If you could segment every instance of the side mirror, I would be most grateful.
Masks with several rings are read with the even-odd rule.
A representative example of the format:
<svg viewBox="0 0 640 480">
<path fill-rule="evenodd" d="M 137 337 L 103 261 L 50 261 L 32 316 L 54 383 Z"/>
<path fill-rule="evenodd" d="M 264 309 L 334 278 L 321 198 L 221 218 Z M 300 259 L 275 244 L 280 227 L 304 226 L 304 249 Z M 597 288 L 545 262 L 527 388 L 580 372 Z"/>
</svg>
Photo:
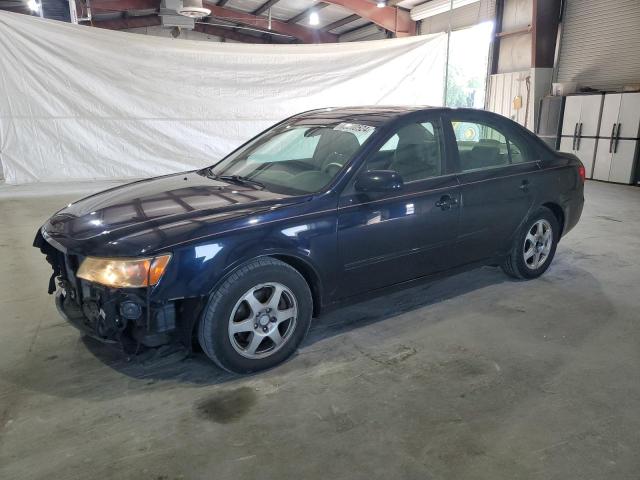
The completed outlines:
<svg viewBox="0 0 640 480">
<path fill-rule="evenodd" d="M 354 186 L 357 192 L 390 192 L 399 190 L 403 188 L 403 181 L 400 175 L 396 172 L 392 170 L 369 170 L 359 175 Z"/>
</svg>

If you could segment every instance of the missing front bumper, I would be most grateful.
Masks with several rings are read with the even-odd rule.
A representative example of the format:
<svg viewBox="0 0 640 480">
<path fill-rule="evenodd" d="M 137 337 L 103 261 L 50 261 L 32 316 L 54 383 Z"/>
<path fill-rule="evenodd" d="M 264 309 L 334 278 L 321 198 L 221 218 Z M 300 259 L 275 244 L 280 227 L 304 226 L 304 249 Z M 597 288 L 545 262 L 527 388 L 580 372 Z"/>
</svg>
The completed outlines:
<svg viewBox="0 0 640 480">
<path fill-rule="evenodd" d="M 55 294 L 55 303 L 59 313 L 66 321 L 78 329 L 84 334 L 101 342 L 114 344 L 118 343 L 118 340 L 99 336 L 95 328 L 91 325 L 79 306 L 71 299 L 68 296 L 64 290 L 60 289 Z"/>
<path fill-rule="evenodd" d="M 151 289 L 143 288 L 119 289 L 107 287 L 75 277 L 76 271 L 83 258 L 65 249 L 61 250 L 38 232 L 33 244 L 42 251 L 53 270 L 49 285 L 49 293 L 55 293 L 56 306 L 62 317 L 84 334 L 104 343 L 120 344 L 125 352 L 136 352 L 140 350 L 140 346 L 155 347 L 171 342 L 177 337 L 182 340 L 188 339 L 189 332 L 185 331 L 178 332 L 176 326 L 176 301 L 155 301 L 150 298 Z"/>
<path fill-rule="evenodd" d="M 84 334 L 104 343 L 121 344 L 124 350 L 129 352 L 138 350 L 140 345 L 147 347 L 156 347 L 170 342 L 176 329 L 175 305 L 172 301 L 159 305 L 148 303 L 138 294 L 106 289 L 92 285 L 82 285 L 83 294 L 79 295 L 64 279 L 58 279 L 59 286 L 55 296 L 55 302 L 59 312 L 65 319 Z"/>
</svg>

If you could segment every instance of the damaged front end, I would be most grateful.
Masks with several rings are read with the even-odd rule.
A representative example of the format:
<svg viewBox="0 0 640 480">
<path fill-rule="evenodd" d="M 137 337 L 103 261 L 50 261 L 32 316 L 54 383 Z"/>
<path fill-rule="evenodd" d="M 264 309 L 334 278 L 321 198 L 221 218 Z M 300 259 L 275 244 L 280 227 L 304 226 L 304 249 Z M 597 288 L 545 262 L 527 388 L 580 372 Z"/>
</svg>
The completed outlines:
<svg viewBox="0 0 640 480">
<path fill-rule="evenodd" d="M 146 347 L 154 347 L 178 341 L 190 349 L 190 326 L 177 327 L 176 319 L 178 315 L 194 316 L 193 305 L 185 301 L 157 301 L 152 298 L 152 287 L 132 288 L 113 288 L 79 278 L 76 274 L 85 257 L 72 253 L 53 239 L 43 237 L 43 232 L 39 230 L 34 241 L 34 246 L 40 249 L 53 269 L 48 288 L 49 295 L 55 293 L 55 301 L 60 314 L 69 322 L 85 334 L 104 343 L 120 344 L 124 352 L 131 354 L 138 353 Z"/>
</svg>

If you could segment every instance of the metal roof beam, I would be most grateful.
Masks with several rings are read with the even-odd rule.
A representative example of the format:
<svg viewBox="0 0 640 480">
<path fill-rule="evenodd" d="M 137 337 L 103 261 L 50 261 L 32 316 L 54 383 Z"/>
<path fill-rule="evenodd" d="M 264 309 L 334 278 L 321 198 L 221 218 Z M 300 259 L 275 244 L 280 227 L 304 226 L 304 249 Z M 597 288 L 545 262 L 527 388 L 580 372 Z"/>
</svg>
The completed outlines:
<svg viewBox="0 0 640 480">
<path fill-rule="evenodd" d="M 293 37 L 305 43 L 314 43 L 337 42 L 337 35 L 322 31 L 318 29 L 309 28 L 275 19 L 271 19 L 271 31 Z M 266 31 L 268 27 L 268 19 L 263 16 L 258 16 L 254 14 L 228 8 L 221 7 L 206 1 L 202 4 L 212 10 L 212 16 L 218 19 L 229 21 L 243 25 L 256 27 Z"/>
<path fill-rule="evenodd" d="M 386 6 L 382 8 L 378 8 L 376 4 L 367 0 L 322 0 L 327 3 L 341 6 L 366 19 L 394 33 L 397 37 L 414 35 L 416 30 L 416 22 L 411 19 L 408 11 L 396 6 Z"/>
<path fill-rule="evenodd" d="M 270 31 L 292 37 L 304 43 L 326 43 L 338 41 L 337 35 L 320 30 L 275 19 L 271 19 L 271 27 Z M 269 20 L 264 16 L 259 16 L 251 13 L 220 6 L 210 1 L 205 0 L 202 5 L 212 10 L 212 17 L 219 20 L 257 28 L 269 33 Z M 91 5 L 94 13 L 119 12 L 125 12 L 129 10 L 144 10 L 150 8 L 159 8 L 160 0 L 93 0 Z M 122 22 L 117 19 L 116 28 L 127 28 L 127 26 L 121 26 Z M 109 28 L 106 20 L 101 23 L 102 28 Z M 135 23 L 134 19 L 127 19 L 131 24 Z M 157 16 L 157 20 L 155 24 L 159 24 L 160 20 Z"/>
<path fill-rule="evenodd" d="M 281 0 L 269 0 L 263 4 L 259 7 L 252 13 L 255 15 L 261 15 L 271 8 L 274 5 L 280 1 Z"/>
</svg>

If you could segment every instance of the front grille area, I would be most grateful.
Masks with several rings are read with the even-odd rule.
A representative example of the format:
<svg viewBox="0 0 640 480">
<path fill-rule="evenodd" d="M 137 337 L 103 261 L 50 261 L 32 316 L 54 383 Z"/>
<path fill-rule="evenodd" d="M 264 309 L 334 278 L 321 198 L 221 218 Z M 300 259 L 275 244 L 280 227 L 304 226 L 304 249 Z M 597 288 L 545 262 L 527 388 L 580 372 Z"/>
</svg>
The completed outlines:
<svg viewBox="0 0 640 480">
<path fill-rule="evenodd" d="M 126 352 L 139 351 L 139 345 L 155 346 L 167 343 L 176 328 L 176 310 L 174 302 L 154 303 L 146 297 L 151 292 L 147 289 L 115 289 L 83 280 L 76 277 L 79 266 L 83 260 L 83 256 L 62 252 L 46 241 L 42 233 L 38 232 L 33 244 L 44 254 L 53 271 L 49 281 L 49 293 L 56 293 L 56 304 L 61 314 L 71 323 L 86 334 L 104 342 L 120 343 Z"/>
</svg>

